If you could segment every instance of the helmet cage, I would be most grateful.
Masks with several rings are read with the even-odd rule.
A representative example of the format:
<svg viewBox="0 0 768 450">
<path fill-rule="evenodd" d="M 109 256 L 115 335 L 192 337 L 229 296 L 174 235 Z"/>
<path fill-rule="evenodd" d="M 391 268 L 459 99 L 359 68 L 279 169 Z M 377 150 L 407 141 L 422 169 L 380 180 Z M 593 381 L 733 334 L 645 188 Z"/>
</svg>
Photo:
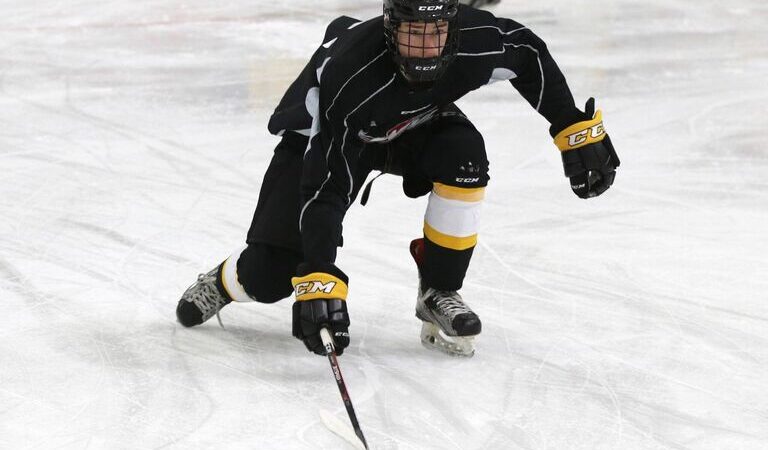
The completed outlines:
<svg viewBox="0 0 768 450">
<path fill-rule="evenodd" d="M 458 50 L 458 0 L 384 0 L 384 16 L 385 36 L 388 48 L 400 72 L 408 82 L 415 84 L 430 83 L 440 78 L 455 57 Z M 431 40 L 432 46 L 428 46 L 425 32 L 434 36 Z M 401 47 L 408 48 L 410 56 L 400 54 Z M 407 28 L 401 31 L 401 24 L 407 24 Z M 436 49 L 438 56 L 428 56 L 435 54 Z"/>
</svg>

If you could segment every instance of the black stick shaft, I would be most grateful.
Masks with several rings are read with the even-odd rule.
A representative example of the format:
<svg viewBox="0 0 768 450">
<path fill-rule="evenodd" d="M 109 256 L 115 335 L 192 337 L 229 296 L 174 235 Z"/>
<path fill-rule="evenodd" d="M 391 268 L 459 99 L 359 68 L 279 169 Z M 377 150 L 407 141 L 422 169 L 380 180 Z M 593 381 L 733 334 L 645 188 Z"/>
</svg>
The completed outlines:
<svg viewBox="0 0 768 450">
<path fill-rule="evenodd" d="M 320 334 L 326 349 L 327 356 L 329 361 L 338 387 L 344 404 L 355 433 L 362 442 L 366 449 L 368 449 L 367 442 L 363 434 L 352 404 L 346 385 L 344 381 L 330 334 L 324 327 Z"/>
</svg>

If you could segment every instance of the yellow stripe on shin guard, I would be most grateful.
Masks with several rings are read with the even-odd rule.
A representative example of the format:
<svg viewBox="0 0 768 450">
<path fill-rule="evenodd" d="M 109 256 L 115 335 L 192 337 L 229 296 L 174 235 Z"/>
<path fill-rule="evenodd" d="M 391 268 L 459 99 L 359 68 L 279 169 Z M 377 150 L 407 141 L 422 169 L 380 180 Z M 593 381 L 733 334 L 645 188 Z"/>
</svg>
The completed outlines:
<svg viewBox="0 0 768 450">
<path fill-rule="evenodd" d="M 451 236 L 440 232 L 432 228 L 425 220 L 424 227 L 424 234 L 427 239 L 436 244 L 442 247 L 454 250 L 465 250 L 474 247 L 477 243 L 477 234 L 471 235 L 472 236 L 461 237 Z"/>
<path fill-rule="evenodd" d="M 467 202 L 474 202 L 483 201 L 485 194 L 485 187 L 469 188 L 456 187 L 440 183 L 433 183 L 433 192 L 445 199 L 456 200 Z"/>
<path fill-rule="evenodd" d="M 562 131 L 555 137 L 554 142 L 561 152 L 577 149 L 601 141 L 605 138 L 606 134 L 602 119 L 602 113 L 599 109 L 595 114 L 593 119 L 579 122 L 572 125 Z"/>
<path fill-rule="evenodd" d="M 329 274 L 320 272 L 315 272 L 302 277 L 293 277 L 292 281 L 297 301 L 306 301 L 320 299 L 335 299 L 346 300 L 348 289 L 347 284 L 339 278 Z"/>
<path fill-rule="evenodd" d="M 440 183 L 434 183 L 425 215 L 424 228 L 424 235 L 427 239 L 441 247 L 460 251 L 474 247 L 477 242 L 477 234 L 479 219 L 479 212 L 485 193 L 485 187 L 469 188 L 452 186 Z"/>
</svg>

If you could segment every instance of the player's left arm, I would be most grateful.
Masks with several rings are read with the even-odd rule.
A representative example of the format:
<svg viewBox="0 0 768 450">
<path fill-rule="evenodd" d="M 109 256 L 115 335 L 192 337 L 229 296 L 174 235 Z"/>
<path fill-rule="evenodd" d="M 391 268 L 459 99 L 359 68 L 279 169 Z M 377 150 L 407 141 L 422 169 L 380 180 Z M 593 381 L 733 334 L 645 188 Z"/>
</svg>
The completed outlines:
<svg viewBox="0 0 768 450">
<path fill-rule="evenodd" d="M 583 112 L 577 108 L 564 76 L 551 55 L 545 43 L 527 27 L 508 19 L 496 19 L 505 51 L 501 62 L 516 75 L 510 82 L 532 106 L 551 123 L 550 132 L 561 152 L 565 175 L 570 179 L 572 191 L 581 198 L 590 198 L 600 195 L 612 185 L 620 162 L 602 121 L 602 112 L 594 110 L 594 99 L 589 100 Z"/>
</svg>

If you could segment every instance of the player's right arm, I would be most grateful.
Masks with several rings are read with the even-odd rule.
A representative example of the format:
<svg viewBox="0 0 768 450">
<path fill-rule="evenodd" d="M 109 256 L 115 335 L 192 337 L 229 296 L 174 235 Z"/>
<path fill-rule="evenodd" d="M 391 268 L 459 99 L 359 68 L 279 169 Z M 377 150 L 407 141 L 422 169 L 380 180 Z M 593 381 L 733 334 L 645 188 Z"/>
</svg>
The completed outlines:
<svg viewBox="0 0 768 450">
<path fill-rule="evenodd" d="M 301 184 L 302 200 L 300 223 L 304 255 L 304 262 L 300 264 L 293 282 L 296 295 L 296 302 L 293 308 L 293 335 L 302 340 L 310 351 L 324 355 L 324 347 L 319 336 L 320 328 L 327 326 L 334 338 L 338 354 L 349 344 L 348 332 L 349 320 L 346 304 L 348 278 L 335 264 L 337 249 L 342 239 L 342 222 L 348 205 L 349 179 L 348 164 L 341 151 L 345 136 L 333 122 L 333 115 L 330 120 L 325 116 L 331 100 L 324 96 L 322 84 L 319 91 L 317 114 L 314 118 L 309 148 L 305 154 Z"/>
<path fill-rule="evenodd" d="M 327 327 L 334 339 L 337 353 L 341 354 L 349 342 L 348 330 L 349 320 L 346 304 L 348 278 L 335 264 L 337 250 L 342 238 L 342 222 L 349 204 L 353 184 L 351 176 L 355 168 L 352 152 L 345 154 L 344 147 L 352 144 L 352 138 L 348 138 L 342 108 L 337 102 L 344 79 L 329 61 L 330 55 L 315 61 L 313 73 L 315 84 L 306 94 L 305 105 L 311 120 L 309 147 L 305 151 L 301 184 L 302 202 L 299 223 L 302 238 L 304 261 L 299 266 L 293 281 L 296 298 L 293 308 L 293 335 L 304 342 L 309 350 L 321 355 L 326 353 L 318 332 L 323 327 Z"/>
</svg>

